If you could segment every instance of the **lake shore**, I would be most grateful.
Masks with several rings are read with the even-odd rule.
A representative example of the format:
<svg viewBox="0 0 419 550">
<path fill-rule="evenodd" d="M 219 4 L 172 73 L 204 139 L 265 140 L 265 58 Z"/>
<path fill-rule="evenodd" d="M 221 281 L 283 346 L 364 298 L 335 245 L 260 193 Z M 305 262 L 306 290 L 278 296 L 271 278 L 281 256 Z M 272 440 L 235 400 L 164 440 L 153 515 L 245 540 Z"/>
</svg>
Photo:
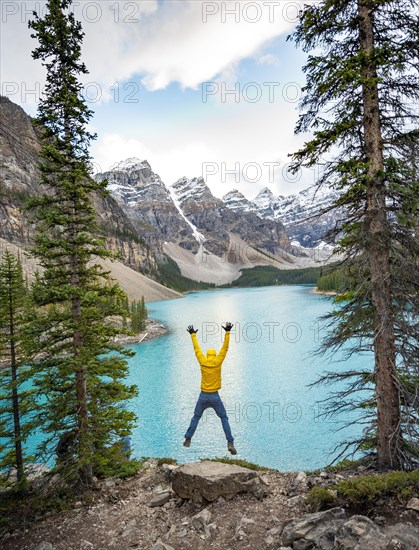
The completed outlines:
<svg viewBox="0 0 419 550">
<path fill-rule="evenodd" d="M 325 291 L 319 290 L 317 287 L 312 289 L 308 292 L 311 294 L 315 294 L 327 296 L 336 296 L 338 292 L 334 291 Z"/>
<path fill-rule="evenodd" d="M 167 327 L 153 319 L 146 319 L 146 326 L 145 330 L 136 335 L 121 335 L 116 338 L 116 341 L 120 344 L 131 344 L 144 342 L 158 337 L 163 335 L 167 333 L 168 331 Z"/>
</svg>

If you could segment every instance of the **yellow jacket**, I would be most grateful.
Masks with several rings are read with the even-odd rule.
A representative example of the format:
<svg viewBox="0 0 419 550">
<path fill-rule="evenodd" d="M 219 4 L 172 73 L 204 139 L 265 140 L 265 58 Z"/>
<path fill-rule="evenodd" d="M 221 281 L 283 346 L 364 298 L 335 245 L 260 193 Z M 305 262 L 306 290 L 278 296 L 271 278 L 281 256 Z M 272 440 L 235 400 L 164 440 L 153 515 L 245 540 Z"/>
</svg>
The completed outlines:
<svg viewBox="0 0 419 550">
<path fill-rule="evenodd" d="M 229 347 L 230 332 L 226 331 L 223 345 L 218 355 L 214 349 L 208 349 L 206 357 L 203 353 L 198 343 L 197 337 L 195 333 L 191 335 L 195 353 L 201 368 L 201 390 L 204 392 L 214 392 L 221 388 L 221 368 Z"/>
</svg>

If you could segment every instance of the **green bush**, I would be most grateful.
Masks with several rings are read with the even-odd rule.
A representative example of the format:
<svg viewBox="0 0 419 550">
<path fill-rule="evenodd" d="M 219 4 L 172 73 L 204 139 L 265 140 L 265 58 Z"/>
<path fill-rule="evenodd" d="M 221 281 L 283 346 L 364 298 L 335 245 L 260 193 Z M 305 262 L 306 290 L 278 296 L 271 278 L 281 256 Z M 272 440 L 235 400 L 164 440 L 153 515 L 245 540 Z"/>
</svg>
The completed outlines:
<svg viewBox="0 0 419 550">
<path fill-rule="evenodd" d="M 369 504 L 384 496 L 397 496 L 402 499 L 406 500 L 411 497 L 419 495 L 419 471 L 408 472 L 396 471 L 385 474 L 366 476 L 343 481 L 339 482 L 334 488 L 337 490 L 338 496 L 345 498 L 350 504 L 357 505 L 364 505 Z"/>
<path fill-rule="evenodd" d="M 330 472 L 336 472 L 354 469 L 361 465 L 362 465 L 363 461 L 362 459 L 354 460 L 347 459 L 343 459 L 343 460 L 336 464 L 325 468 L 325 471 Z"/>
<path fill-rule="evenodd" d="M 307 504 L 313 512 L 321 511 L 327 509 L 331 507 L 335 504 L 336 498 L 336 494 L 332 490 L 321 487 L 313 487 L 309 492 L 306 498 L 306 502 Z"/>
<path fill-rule="evenodd" d="M 173 465 L 177 464 L 177 460 L 172 458 L 166 457 L 161 457 L 163 458 L 159 458 L 157 464 L 158 466 L 162 466 L 164 464 L 173 464 Z"/>
</svg>

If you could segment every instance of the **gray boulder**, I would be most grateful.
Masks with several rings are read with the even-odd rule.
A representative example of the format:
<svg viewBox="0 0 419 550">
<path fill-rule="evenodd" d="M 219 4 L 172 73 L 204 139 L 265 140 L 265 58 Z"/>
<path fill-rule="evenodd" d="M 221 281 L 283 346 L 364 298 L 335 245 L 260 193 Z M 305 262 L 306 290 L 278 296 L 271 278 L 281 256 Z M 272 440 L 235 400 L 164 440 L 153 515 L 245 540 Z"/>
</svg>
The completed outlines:
<svg viewBox="0 0 419 550">
<path fill-rule="evenodd" d="M 171 496 L 172 495 L 168 492 L 163 492 L 155 495 L 152 499 L 148 504 L 149 507 L 160 507 L 165 505 L 170 500 Z"/>
<path fill-rule="evenodd" d="M 407 509 L 411 509 L 416 511 L 419 512 L 419 498 L 412 497 L 408 502 L 406 506 Z"/>
<path fill-rule="evenodd" d="M 322 550 L 333 550 L 334 547 L 335 535 L 338 530 L 344 523 L 346 519 L 346 513 L 344 509 L 340 508 L 334 508 L 329 510 L 310 514 L 306 514 L 286 525 L 282 533 L 282 541 L 285 546 L 289 546 L 293 545 L 293 549 L 304 550 L 314 548 L 322 548 Z"/>
<path fill-rule="evenodd" d="M 220 497 L 229 499 L 241 492 L 257 492 L 260 486 L 258 482 L 257 475 L 254 471 L 234 465 L 208 461 L 186 464 L 182 465 L 173 472 L 172 481 L 172 487 L 175 493 L 180 497 L 184 499 L 192 499 L 197 502 L 202 497 L 209 501 L 214 501 Z"/>
<path fill-rule="evenodd" d="M 53 547 L 51 543 L 46 541 L 42 541 L 33 549 L 36 550 L 53 550 Z"/>
<path fill-rule="evenodd" d="M 419 548 L 419 526 L 410 525 L 399 523 L 394 525 L 385 527 L 384 532 L 389 540 L 389 549 L 416 550 Z"/>
<path fill-rule="evenodd" d="M 151 547 L 151 550 L 173 550 L 175 549 L 171 546 L 167 544 L 166 544 L 159 540 Z"/>
<path fill-rule="evenodd" d="M 353 549 L 360 550 L 379 550 L 388 548 L 389 541 L 378 526 L 371 520 L 364 516 L 354 515 L 340 528 L 335 538 L 335 547 L 347 550 Z"/>
</svg>

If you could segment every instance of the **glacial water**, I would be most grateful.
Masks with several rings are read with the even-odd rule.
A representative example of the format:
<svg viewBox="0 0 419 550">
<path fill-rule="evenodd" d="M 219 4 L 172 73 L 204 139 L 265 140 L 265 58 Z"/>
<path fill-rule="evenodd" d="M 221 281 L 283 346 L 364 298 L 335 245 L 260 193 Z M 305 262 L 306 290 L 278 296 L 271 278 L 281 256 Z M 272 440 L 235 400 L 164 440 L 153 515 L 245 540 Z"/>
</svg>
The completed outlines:
<svg viewBox="0 0 419 550">
<path fill-rule="evenodd" d="M 317 319 L 332 309 L 331 298 L 311 293 L 309 286 L 278 286 L 252 289 L 220 290 L 190 293 L 185 298 L 148 304 L 150 316 L 167 326 L 168 333 L 158 338 L 131 346 L 137 354 L 129 360 L 130 373 L 128 382 L 138 384 L 139 396 L 126 405 L 138 415 L 138 424 L 131 437 L 133 457 L 172 457 L 182 461 L 195 461 L 201 458 L 227 456 L 226 442 L 220 421 L 212 410 L 206 410 L 188 450 L 183 447 L 184 434 L 189 424 L 200 389 L 200 372 L 186 328 L 190 323 L 199 329 L 197 336 L 203 350 L 221 347 L 224 333 L 220 325 L 228 320 L 234 323 L 229 351 L 223 366 L 223 385 L 220 394 L 226 406 L 239 458 L 282 470 L 308 470 L 324 466 L 332 461 L 334 447 L 344 440 L 360 433 L 358 427 L 337 431 L 348 418 L 319 418 L 324 406 L 318 403 L 334 388 L 324 386 L 308 387 L 325 370 L 348 370 L 372 367 L 372 355 L 355 356 L 343 363 L 337 355 L 332 363 L 313 355 L 322 336 Z M 43 436 L 39 431 L 27 442 L 32 450 Z"/>
<path fill-rule="evenodd" d="M 137 456 L 172 457 L 182 461 L 191 461 L 206 457 L 227 456 L 226 443 L 220 421 L 211 409 L 205 412 L 189 449 L 182 447 L 183 437 L 192 415 L 199 392 L 200 372 L 186 327 L 194 323 L 202 349 L 221 347 L 223 334 L 221 323 L 227 321 L 235 323 L 229 352 L 223 366 L 223 386 L 220 394 L 225 403 L 238 453 L 237 457 L 282 470 L 305 470 L 321 467 L 332 461 L 335 444 L 360 432 L 358 427 L 338 431 L 344 420 L 318 418 L 323 406 L 318 404 L 331 389 L 323 386 L 308 388 L 325 370 L 359 369 L 372 364 L 372 355 L 355 356 L 346 362 L 332 363 L 313 355 L 322 335 L 316 320 L 332 308 L 331 298 L 310 293 L 311 288 L 306 286 L 278 286 L 252 289 L 234 289 L 192 293 L 182 299 L 149 304 L 150 316 L 168 326 L 168 335 L 133 346 L 137 356 L 130 359 L 130 382 L 138 385 L 140 394 L 130 405 L 138 415 L 138 425 L 132 436 L 133 455 Z"/>
</svg>

